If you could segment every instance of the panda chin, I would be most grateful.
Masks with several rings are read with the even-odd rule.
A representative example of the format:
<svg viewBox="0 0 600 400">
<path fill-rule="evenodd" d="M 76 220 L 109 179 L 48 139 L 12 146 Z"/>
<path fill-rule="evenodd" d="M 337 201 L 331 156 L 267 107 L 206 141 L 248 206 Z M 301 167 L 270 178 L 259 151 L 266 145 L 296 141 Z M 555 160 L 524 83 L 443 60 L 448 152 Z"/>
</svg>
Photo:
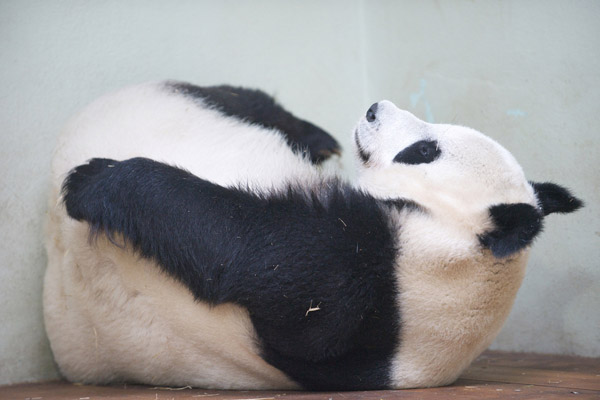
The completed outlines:
<svg viewBox="0 0 600 400">
<path fill-rule="evenodd" d="M 362 146 L 359 139 L 359 131 L 358 127 L 355 131 L 354 136 L 356 146 L 358 155 L 364 165 L 368 164 L 370 160 L 370 153 L 366 151 L 365 150 Z"/>
</svg>

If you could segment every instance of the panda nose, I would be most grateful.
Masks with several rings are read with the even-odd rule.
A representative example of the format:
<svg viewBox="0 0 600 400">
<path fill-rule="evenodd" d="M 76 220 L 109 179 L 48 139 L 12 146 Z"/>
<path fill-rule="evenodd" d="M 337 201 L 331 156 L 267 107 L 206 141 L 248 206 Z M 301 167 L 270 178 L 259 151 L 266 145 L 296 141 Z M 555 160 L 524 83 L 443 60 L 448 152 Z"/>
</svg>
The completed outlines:
<svg viewBox="0 0 600 400">
<path fill-rule="evenodd" d="M 374 103 L 368 110 L 366 114 L 366 118 L 368 122 L 373 122 L 376 118 L 376 114 L 378 106 L 378 103 Z"/>
</svg>

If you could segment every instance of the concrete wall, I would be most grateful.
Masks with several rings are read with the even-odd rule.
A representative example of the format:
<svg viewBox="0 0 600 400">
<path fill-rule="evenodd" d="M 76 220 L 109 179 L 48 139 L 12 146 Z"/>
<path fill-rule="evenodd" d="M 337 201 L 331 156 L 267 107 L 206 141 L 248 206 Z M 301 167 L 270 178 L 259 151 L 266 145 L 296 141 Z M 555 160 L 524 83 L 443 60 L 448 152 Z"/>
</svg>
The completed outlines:
<svg viewBox="0 0 600 400">
<path fill-rule="evenodd" d="M 463 123 L 488 133 L 513 151 L 532 180 L 549 180 L 568 185 L 589 204 L 585 210 L 568 217 L 552 216 L 534 249 L 526 279 L 514 309 L 494 348 L 600 356 L 600 222 L 596 206 L 600 199 L 598 171 L 600 111 L 600 27 L 595 20 L 600 11 L 600 2 L 456 2 L 336 1 L 107 1 L 103 2 L 0 0 L 0 167 L 3 172 L 0 181 L 0 384 L 57 377 L 42 324 L 41 295 L 45 256 L 42 243 L 48 168 L 56 136 L 67 117 L 102 93 L 132 83 L 165 78 L 187 80 L 200 84 L 232 83 L 260 87 L 273 94 L 288 108 L 334 133 L 348 150 L 352 125 L 371 103 L 386 97 L 429 121 Z M 351 160 L 346 156 L 343 163 L 351 171 Z"/>
</svg>

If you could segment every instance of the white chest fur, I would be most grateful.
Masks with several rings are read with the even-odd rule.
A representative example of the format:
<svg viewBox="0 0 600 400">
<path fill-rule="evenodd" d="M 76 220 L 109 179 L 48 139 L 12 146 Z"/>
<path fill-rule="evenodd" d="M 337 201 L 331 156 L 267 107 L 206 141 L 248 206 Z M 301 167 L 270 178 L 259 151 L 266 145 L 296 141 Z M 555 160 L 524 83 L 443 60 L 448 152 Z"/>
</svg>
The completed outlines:
<svg viewBox="0 0 600 400">
<path fill-rule="evenodd" d="M 404 230 L 411 232 L 401 239 L 401 255 L 398 260 L 397 275 L 400 290 L 398 300 L 402 324 L 400 342 L 394 361 L 392 371 L 394 386 L 404 388 L 442 385 L 451 383 L 492 341 L 500 329 L 509 312 L 524 275 L 528 251 L 521 252 L 517 256 L 501 260 L 496 259 L 487 251 L 479 250 L 472 234 L 444 226 L 426 214 L 414 213 L 403 224 Z"/>
</svg>

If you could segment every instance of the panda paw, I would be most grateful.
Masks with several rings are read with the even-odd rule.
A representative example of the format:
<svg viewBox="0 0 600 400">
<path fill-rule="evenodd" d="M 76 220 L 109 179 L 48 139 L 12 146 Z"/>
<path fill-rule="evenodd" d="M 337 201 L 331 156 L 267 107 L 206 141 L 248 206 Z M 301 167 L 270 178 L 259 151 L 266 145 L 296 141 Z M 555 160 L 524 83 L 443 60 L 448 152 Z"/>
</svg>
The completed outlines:
<svg viewBox="0 0 600 400">
<path fill-rule="evenodd" d="M 314 137 L 307 137 L 303 139 L 306 145 L 312 162 L 318 164 L 328 159 L 333 155 L 341 155 L 341 148 L 337 142 L 332 138 L 328 136 L 319 135 Z"/>
<path fill-rule="evenodd" d="M 95 158 L 88 161 L 88 163 L 78 166 L 71 171 L 65 180 L 62 187 L 63 199 L 68 215 L 77 220 L 85 220 L 92 223 L 100 223 L 101 213 L 106 205 L 106 200 L 111 185 L 107 183 L 115 168 L 120 163 L 110 159 Z"/>
<path fill-rule="evenodd" d="M 308 122 L 303 121 L 302 129 L 298 130 L 301 134 L 292 135 L 288 133 L 288 140 L 296 144 L 303 153 L 308 155 L 312 163 L 319 164 L 328 159 L 334 154 L 341 155 L 341 148 L 338 142 L 330 135 L 318 127 Z"/>
</svg>

